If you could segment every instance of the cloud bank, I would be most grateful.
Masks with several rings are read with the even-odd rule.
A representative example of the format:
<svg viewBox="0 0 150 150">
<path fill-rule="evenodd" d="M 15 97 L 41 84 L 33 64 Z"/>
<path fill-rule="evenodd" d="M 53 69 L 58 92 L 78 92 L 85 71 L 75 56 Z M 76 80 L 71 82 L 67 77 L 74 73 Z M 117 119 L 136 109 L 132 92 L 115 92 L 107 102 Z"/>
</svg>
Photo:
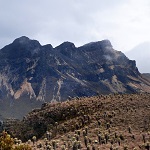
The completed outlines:
<svg viewBox="0 0 150 150">
<path fill-rule="evenodd" d="M 9 1 L 11 0 L 0 0 L 0 21 L 1 19 L 0 28 L 0 48 L 12 42 L 16 38 L 24 35 L 30 38 L 39 40 L 41 44 L 51 43 L 54 47 L 65 41 L 69 41 L 74 42 L 76 46 L 79 46 L 92 41 L 97 41 L 105 39 L 109 39 L 115 49 L 123 51 L 123 52 L 131 49 L 140 43 L 150 40 L 150 1 L 148 0 L 86 0 L 42 0 L 27 0 L 23 1 L 17 0 Z"/>
</svg>

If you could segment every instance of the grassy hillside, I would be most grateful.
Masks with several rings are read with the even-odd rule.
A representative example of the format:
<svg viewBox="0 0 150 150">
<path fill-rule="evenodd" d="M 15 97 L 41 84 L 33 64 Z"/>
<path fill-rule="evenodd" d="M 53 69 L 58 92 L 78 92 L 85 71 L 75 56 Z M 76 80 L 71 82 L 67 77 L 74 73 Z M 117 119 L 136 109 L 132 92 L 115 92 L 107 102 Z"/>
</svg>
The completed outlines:
<svg viewBox="0 0 150 150">
<path fill-rule="evenodd" d="M 117 94 L 104 96 L 103 95 L 92 97 L 74 98 L 74 100 L 64 102 L 60 103 L 44 103 L 41 109 L 35 109 L 25 117 L 24 117 L 23 121 L 17 121 L 6 128 L 12 135 L 13 137 L 17 137 L 30 144 L 33 148 L 38 149 L 49 149 L 66 149 L 71 150 L 82 149 L 89 150 L 100 149 L 104 150 L 107 149 L 124 150 L 149 149 L 150 135 L 150 94 L 145 93 L 141 94 L 130 94 L 121 95 Z"/>
</svg>

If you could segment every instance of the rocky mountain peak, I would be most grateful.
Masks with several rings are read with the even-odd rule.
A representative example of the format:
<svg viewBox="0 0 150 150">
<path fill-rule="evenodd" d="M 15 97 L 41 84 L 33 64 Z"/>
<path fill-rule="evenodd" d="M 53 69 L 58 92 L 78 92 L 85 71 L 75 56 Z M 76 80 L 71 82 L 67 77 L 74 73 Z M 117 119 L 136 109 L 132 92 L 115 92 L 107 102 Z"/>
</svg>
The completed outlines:
<svg viewBox="0 0 150 150">
<path fill-rule="evenodd" d="M 42 48 L 49 49 L 53 49 L 53 46 L 50 44 L 45 44 L 47 45 L 43 45 Z"/>
<path fill-rule="evenodd" d="M 14 40 L 14 44 L 15 42 L 18 43 L 23 43 L 21 44 L 26 43 L 27 43 L 31 40 L 27 37 L 25 36 L 21 36 L 23 37 L 20 37 Z"/>
<path fill-rule="evenodd" d="M 15 46 L 23 46 L 21 47 L 26 49 L 27 46 L 29 48 L 27 49 L 32 49 L 38 47 L 40 47 L 41 46 L 39 42 L 36 40 L 32 40 L 25 36 L 21 36 L 23 37 L 20 37 L 13 41 L 15 42 L 11 43 Z"/>
<path fill-rule="evenodd" d="M 60 50 L 69 49 L 67 50 L 71 49 L 74 49 L 75 47 L 74 43 L 66 41 L 67 42 L 64 42 L 55 48 L 58 49 L 62 49 Z"/>
<path fill-rule="evenodd" d="M 112 46 L 111 42 L 107 39 L 105 40 L 100 41 L 100 42 L 102 45 L 112 47 Z"/>
<path fill-rule="evenodd" d="M 91 42 L 86 44 L 80 47 L 80 49 L 84 49 L 86 51 L 102 51 L 102 53 L 109 50 L 113 50 L 111 43 L 109 40 L 101 40 L 103 41 Z"/>
<path fill-rule="evenodd" d="M 80 47 L 76 47 L 73 43 L 69 42 L 65 42 L 58 46 L 54 48 L 50 45 L 41 46 L 39 42 L 28 38 L 23 36 L 17 39 L 11 44 L 8 45 L 1 49 L 0 54 L 0 115 L 12 117 L 14 116 L 18 118 L 35 107 L 40 106 L 44 102 L 50 102 L 63 101 L 71 97 L 91 96 L 99 94 L 120 93 L 146 92 L 150 92 L 150 83 L 144 80 L 136 67 L 135 61 L 130 60 L 122 53 L 118 51 L 114 50 L 109 40 L 105 40 L 96 42 L 92 42 L 87 44 Z M 4 113 L 4 108 L 7 113 Z"/>
<path fill-rule="evenodd" d="M 93 47 L 91 46 L 103 47 L 101 46 L 106 47 L 104 46 L 112 47 L 112 45 L 110 41 L 108 40 L 101 40 L 103 41 L 92 42 L 88 43 L 82 46 L 86 46 L 89 47 L 87 46 L 91 47 L 89 46 Z"/>
<path fill-rule="evenodd" d="M 73 54 L 76 48 L 74 44 L 75 43 L 70 42 L 66 41 L 68 42 L 64 42 L 55 48 L 56 51 L 58 51 L 64 55 L 68 57 L 72 57 L 72 52 Z"/>
</svg>

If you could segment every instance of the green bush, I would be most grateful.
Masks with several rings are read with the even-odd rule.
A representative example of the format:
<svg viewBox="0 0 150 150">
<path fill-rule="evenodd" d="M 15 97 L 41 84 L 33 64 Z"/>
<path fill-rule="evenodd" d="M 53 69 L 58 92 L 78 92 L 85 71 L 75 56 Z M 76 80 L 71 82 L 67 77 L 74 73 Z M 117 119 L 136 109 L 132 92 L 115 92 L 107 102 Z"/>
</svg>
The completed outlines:
<svg viewBox="0 0 150 150">
<path fill-rule="evenodd" d="M 23 145 L 16 145 L 15 147 L 15 140 L 12 138 L 11 137 L 7 132 L 3 131 L 1 135 L 0 136 L 0 149 L 3 150 L 32 150 L 30 146 L 22 144 Z"/>
<path fill-rule="evenodd" d="M 5 150 L 13 150 L 13 146 L 14 142 L 13 138 L 11 138 L 9 134 L 6 132 L 2 132 L 1 136 L 0 137 L 0 149 Z"/>
</svg>

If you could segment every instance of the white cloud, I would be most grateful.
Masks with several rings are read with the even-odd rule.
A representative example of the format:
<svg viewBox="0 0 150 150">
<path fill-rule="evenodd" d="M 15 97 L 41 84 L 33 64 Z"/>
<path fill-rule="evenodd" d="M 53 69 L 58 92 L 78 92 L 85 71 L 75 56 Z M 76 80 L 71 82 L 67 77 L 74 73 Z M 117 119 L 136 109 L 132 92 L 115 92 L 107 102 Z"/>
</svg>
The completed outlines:
<svg viewBox="0 0 150 150">
<path fill-rule="evenodd" d="M 101 40 L 105 39 L 109 39 L 112 43 L 113 47 L 118 50 L 125 51 L 129 50 L 139 44 L 150 39 L 150 4 L 149 0 L 87 0 L 42 0 L 28 0 L 24 1 L 16 0 L 11 1 L 9 0 L 0 0 L 0 18 L 1 22 L 0 27 L 0 47 L 10 43 L 16 38 L 23 35 L 29 36 L 29 38 L 35 39 L 39 40 L 42 44 L 50 43 L 54 46 L 58 45 L 64 41 L 69 41 L 73 42 L 78 46 L 84 44 L 88 42 Z"/>
</svg>

